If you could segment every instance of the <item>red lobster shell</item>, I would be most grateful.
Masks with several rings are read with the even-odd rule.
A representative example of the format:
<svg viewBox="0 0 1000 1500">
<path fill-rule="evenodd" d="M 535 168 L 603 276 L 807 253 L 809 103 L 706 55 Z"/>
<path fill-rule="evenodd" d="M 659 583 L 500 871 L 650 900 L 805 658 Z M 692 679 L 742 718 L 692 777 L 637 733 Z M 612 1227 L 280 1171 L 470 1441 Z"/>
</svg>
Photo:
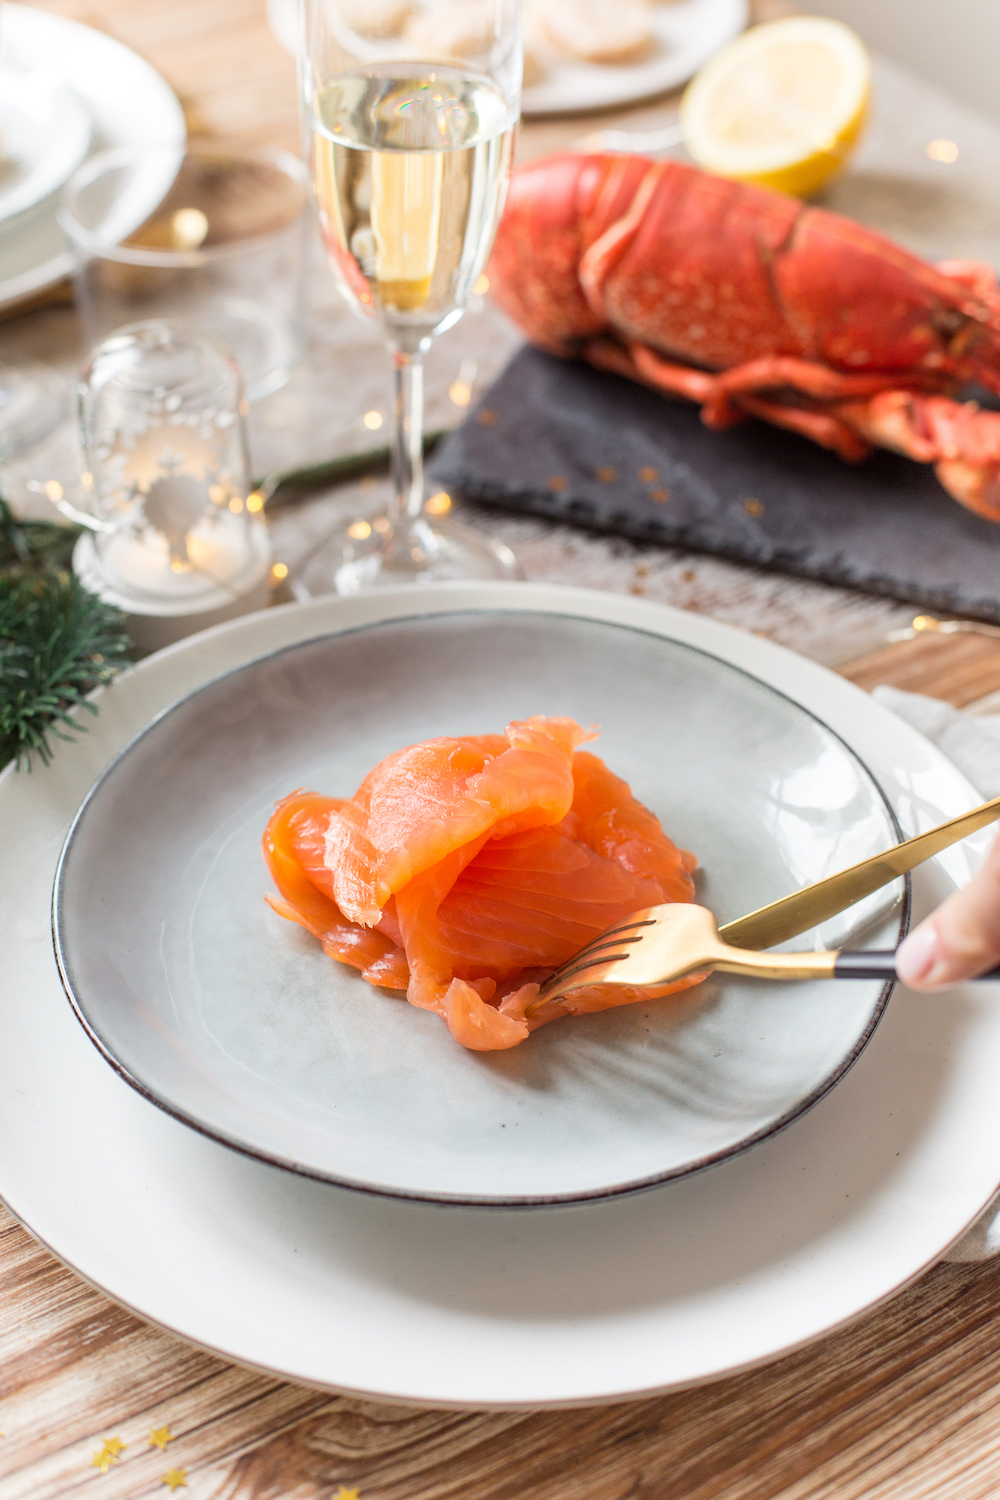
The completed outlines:
<svg viewBox="0 0 1000 1500">
<path fill-rule="evenodd" d="M 680 163 L 627 155 L 563 153 L 516 168 L 489 269 L 491 293 L 534 343 L 558 355 L 578 357 L 700 404 L 705 424 L 721 428 L 753 415 L 798 432 L 856 462 L 878 445 L 934 465 L 941 483 L 963 505 L 992 520 L 1000 520 L 1000 415 L 955 398 L 973 382 L 1000 393 L 1000 297 L 992 268 L 979 262 L 949 261 L 935 267 L 851 220 L 778 193 L 715 177 Z"/>
</svg>

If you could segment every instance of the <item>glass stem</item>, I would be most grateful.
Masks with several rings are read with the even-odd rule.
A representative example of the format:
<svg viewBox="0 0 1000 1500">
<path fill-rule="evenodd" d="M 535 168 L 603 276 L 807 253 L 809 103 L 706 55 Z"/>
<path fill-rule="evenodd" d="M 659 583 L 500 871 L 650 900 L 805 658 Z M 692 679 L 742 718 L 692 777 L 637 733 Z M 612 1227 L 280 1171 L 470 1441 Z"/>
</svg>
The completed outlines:
<svg viewBox="0 0 1000 1500">
<path fill-rule="evenodd" d="M 391 459 L 393 494 L 389 518 L 394 528 L 405 520 L 414 521 L 420 516 L 423 506 L 423 460 L 424 378 L 423 351 L 410 352 L 394 349 L 394 432 Z"/>
</svg>

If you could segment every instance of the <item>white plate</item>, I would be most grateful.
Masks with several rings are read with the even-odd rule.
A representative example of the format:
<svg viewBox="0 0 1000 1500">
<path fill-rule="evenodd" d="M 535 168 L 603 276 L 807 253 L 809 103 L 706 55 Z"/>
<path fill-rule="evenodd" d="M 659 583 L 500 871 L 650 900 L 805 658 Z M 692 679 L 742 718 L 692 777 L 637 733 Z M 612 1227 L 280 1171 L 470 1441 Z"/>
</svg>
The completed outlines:
<svg viewBox="0 0 1000 1500">
<path fill-rule="evenodd" d="M 118 145 L 176 145 L 187 139 L 183 111 L 168 84 L 147 62 L 108 35 L 65 18 L 4 0 L 0 25 L 0 64 L 12 70 L 28 71 L 43 63 L 48 70 L 62 78 L 89 114 L 93 128 L 91 147 L 95 150 Z M 0 232 L 0 310 L 50 287 L 71 273 L 74 261 L 56 217 L 57 197 L 50 196 Z M 153 209 L 169 183 L 152 183 L 130 231 Z"/>
<path fill-rule="evenodd" d="M 709 57 L 746 27 L 749 17 L 748 0 L 665 0 L 651 7 L 656 40 L 649 56 L 629 65 L 600 65 L 577 62 L 554 53 L 545 55 L 546 73 L 536 84 L 523 88 L 521 113 L 526 116 L 569 113 L 624 105 L 671 90 L 688 81 Z M 296 0 L 267 0 L 267 15 L 272 32 L 294 57 L 297 44 Z"/>
<path fill-rule="evenodd" d="M 783 695 L 699 650 L 616 624 L 538 614 L 472 611 L 368 626 L 277 652 L 200 689 L 155 721 L 102 776 L 74 824 L 55 879 L 54 926 L 59 965 L 79 1016 L 105 1055 L 140 1092 L 196 1127 L 257 1157 L 347 1186 L 436 1201 L 512 1206 L 602 1198 L 686 1174 L 729 1156 L 787 1124 L 843 1076 L 874 1030 L 891 988 L 873 980 L 842 985 L 832 1004 L 827 982 L 790 985 L 717 976 L 684 995 L 550 1025 L 510 1053 L 483 1055 L 460 1048 L 437 1016 L 409 1007 L 324 955 L 320 943 L 266 909 L 261 837 L 276 800 L 302 786 L 346 797 L 388 752 L 440 735 L 494 732 L 537 711 L 602 725 L 598 749 L 677 840 L 700 856 L 699 897 L 722 919 L 734 918 L 890 846 L 900 838 L 888 806 L 866 769 L 827 727 Z M 894 947 L 906 923 L 897 882 L 855 910 L 794 941 L 795 948 Z"/>
<path fill-rule="evenodd" d="M 44 69 L 22 70 L 0 63 L 0 225 L 29 209 L 62 186 L 86 154 L 91 136 L 91 120 L 71 90 L 56 76 Z"/>
<path fill-rule="evenodd" d="M 649 55 L 631 64 L 601 65 L 579 62 L 548 51 L 542 58 L 547 70 L 537 83 L 524 87 L 521 113 L 530 117 L 618 107 L 660 94 L 684 84 L 718 50 L 746 27 L 750 15 L 746 0 L 662 0 L 650 7 L 655 39 Z"/>
<path fill-rule="evenodd" d="M 158 712 L 182 695 L 247 660 L 332 629 L 451 606 L 541 610 L 608 620 L 688 642 L 775 685 L 831 724 L 876 772 L 908 833 L 972 806 L 976 795 L 944 756 L 852 685 L 778 647 L 699 617 L 605 594 L 513 584 L 453 586 L 288 607 L 228 625 L 153 657 L 103 695 L 100 716 L 80 742 L 59 746 L 53 766 L 0 777 L 0 952 L 0 1191 L 15 1213 L 68 1263 L 137 1313 L 235 1360 L 316 1385 L 451 1407 L 585 1403 L 692 1384 L 762 1361 L 816 1337 L 892 1293 L 933 1262 L 982 1210 L 1000 1177 L 1000 1004 L 991 985 L 968 986 L 939 999 L 897 992 L 870 1045 L 847 1077 L 804 1117 L 744 1155 L 696 1176 L 624 1200 L 539 1211 L 444 1208 L 369 1197 L 303 1178 L 231 1152 L 155 1109 L 115 1076 L 88 1041 L 65 1000 L 51 950 L 48 906 L 57 854 L 77 805 L 110 758 Z M 980 835 L 916 872 L 916 916 L 968 876 L 989 836 Z"/>
</svg>

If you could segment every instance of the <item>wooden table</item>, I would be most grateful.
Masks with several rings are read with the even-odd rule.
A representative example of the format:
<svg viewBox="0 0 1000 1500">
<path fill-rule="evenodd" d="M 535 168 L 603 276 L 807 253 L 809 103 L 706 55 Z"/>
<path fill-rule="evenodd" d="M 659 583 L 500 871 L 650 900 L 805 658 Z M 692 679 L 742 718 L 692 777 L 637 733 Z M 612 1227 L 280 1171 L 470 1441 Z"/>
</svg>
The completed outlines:
<svg viewBox="0 0 1000 1500">
<path fill-rule="evenodd" d="M 0 1500 L 38 1500 L 83 1494 L 115 1500 L 184 1490 L 198 1500 L 352 1500 L 577 1500 L 883 1500 L 992 1500 L 1000 1490 L 1000 1322 L 993 1320 L 1000 1292 L 1000 1262 L 938 1265 L 914 1286 L 852 1327 L 764 1368 L 688 1392 L 601 1408 L 539 1413 L 464 1413 L 414 1410 L 323 1394 L 243 1371 L 144 1324 L 64 1269 L 0 1208 Z M 53 0 L 44 7 L 109 31 L 153 61 L 180 93 L 192 127 L 297 147 L 294 65 L 270 37 L 260 0 Z M 965 705 L 1000 689 L 1000 644 L 980 637 L 921 638 L 872 653 L 840 669 L 865 688 L 885 681 Z M 536 155 L 579 134 L 579 122 L 554 122 L 525 129 L 521 151 Z"/>
</svg>

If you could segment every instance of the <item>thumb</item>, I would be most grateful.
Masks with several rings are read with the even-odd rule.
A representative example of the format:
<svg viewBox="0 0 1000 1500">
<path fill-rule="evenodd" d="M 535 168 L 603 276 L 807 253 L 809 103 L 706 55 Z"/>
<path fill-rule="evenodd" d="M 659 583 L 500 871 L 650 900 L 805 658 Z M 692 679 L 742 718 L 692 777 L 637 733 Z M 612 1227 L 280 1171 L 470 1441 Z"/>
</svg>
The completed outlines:
<svg viewBox="0 0 1000 1500">
<path fill-rule="evenodd" d="M 951 896 L 900 945 L 895 958 L 898 978 L 914 989 L 925 990 L 949 986 L 984 973 L 1000 964 L 1000 839 L 998 835 L 980 869 L 968 885 Z"/>
</svg>

